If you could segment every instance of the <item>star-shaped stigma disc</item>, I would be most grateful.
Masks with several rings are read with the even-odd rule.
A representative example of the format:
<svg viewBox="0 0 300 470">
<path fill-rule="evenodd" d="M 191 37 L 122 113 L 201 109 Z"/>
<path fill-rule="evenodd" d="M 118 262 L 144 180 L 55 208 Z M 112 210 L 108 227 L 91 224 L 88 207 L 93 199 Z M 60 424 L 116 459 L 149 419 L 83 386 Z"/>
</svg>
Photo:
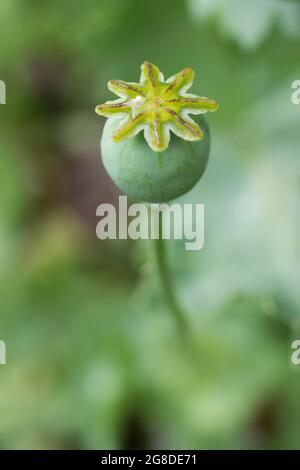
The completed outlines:
<svg viewBox="0 0 300 470">
<path fill-rule="evenodd" d="M 108 88 L 121 98 L 95 107 L 97 114 L 107 117 L 122 113 L 125 117 L 121 121 L 119 126 L 112 136 L 113 140 L 117 142 L 134 136 L 143 129 L 145 138 L 153 151 L 162 151 L 167 148 L 170 140 L 170 131 L 183 139 L 190 141 L 202 140 L 204 133 L 202 129 L 190 118 L 188 114 L 202 114 L 210 111 L 214 111 L 219 107 L 217 102 L 208 98 L 186 93 L 193 83 L 195 73 L 191 68 L 186 68 L 165 81 L 162 73 L 158 67 L 148 62 L 144 62 L 141 67 L 140 83 L 125 82 L 120 80 L 112 80 L 108 82 Z"/>
</svg>

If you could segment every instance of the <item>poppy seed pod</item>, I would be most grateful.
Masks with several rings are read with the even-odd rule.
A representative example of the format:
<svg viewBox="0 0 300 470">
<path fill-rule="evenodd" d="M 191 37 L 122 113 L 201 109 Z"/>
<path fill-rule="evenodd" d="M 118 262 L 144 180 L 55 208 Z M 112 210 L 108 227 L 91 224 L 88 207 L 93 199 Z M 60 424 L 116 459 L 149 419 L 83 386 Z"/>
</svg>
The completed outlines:
<svg viewBox="0 0 300 470">
<path fill-rule="evenodd" d="M 142 72 L 139 83 L 111 80 L 108 84 L 109 89 L 121 98 L 96 107 L 96 112 L 109 118 L 104 128 L 101 144 L 101 149 L 104 166 L 116 185 L 129 196 L 137 201 L 156 202 L 169 201 L 189 191 L 201 177 L 207 164 L 210 146 L 209 128 L 203 117 L 199 117 L 196 122 L 190 118 L 189 114 L 199 115 L 218 109 L 218 104 L 215 100 L 186 93 L 192 84 L 195 75 L 191 68 L 187 68 L 165 81 L 162 73 L 155 65 L 145 62 L 141 67 Z"/>
<path fill-rule="evenodd" d="M 208 161 L 210 146 L 209 128 L 206 122 L 202 116 L 198 121 L 204 131 L 204 136 L 202 140 L 191 142 L 186 141 L 176 136 L 172 138 L 168 148 L 162 152 L 154 152 L 147 144 L 141 133 L 130 139 L 116 142 L 112 139 L 112 135 L 119 125 L 120 118 L 109 118 L 105 125 L 101 142 L 101 150 L 103 163 L 106 170 L 120 190 L 136 201 L 157 202 L 169 201 L 186 193 L 198 182 L 205 170 Z"/>
</svg>

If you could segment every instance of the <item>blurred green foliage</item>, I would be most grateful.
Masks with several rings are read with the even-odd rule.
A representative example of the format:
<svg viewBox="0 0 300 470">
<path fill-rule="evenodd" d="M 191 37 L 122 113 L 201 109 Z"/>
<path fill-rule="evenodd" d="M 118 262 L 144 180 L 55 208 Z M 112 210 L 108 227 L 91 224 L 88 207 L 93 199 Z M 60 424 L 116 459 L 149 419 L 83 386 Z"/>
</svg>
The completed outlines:
<svg viewBox="0 0 300 470">
<path fill-rule="evenodd" d="M 299 272 L 300 108 L 291 104 L 291 82 L 300 78 L 299 37 L 294 20 L 300 16 L 297 1 L 244 1 L 163 0 L 158 6 L 138 0 L 64 0 L 1 0 L 0 11 L 1 48 L 0 53 L 0 78 L 7 83 L 7 104 L 0 107 L 1 140 L 0 145 L 0 336 L 7 344 L 7 366 L 0 366 L 0 448 L 300 448 L 300 372 L 290 364 L 291 340 L 299 338 Z M 153 260 L 151 244 L 122 241 L 101 242 L 95 238 L 96 208 L 102 202 L 116 202 L 117 192 L 101 166 L 98 147 L 103 123 L 93 112 L 95 105 L 112 97 L 105 85 L 110 77 L 134 81 L 145 58 L 158 64 L 168 76 L 188 65 L 196 70 L 195 93 L 214 97 L 222 104 L 218 113 L 209 117 L 213 143 L 210 163 L 203 180 L 182 201 L 204 202 L 206 209 L 206 245 L 200 253 L 184 251 L 183 242 L 169 242 L 175 287 L 193 325 L 196 350 L 192 353 L 183 349 L 176 335 L 176 328 L 161 296 Z"/>
</svg>

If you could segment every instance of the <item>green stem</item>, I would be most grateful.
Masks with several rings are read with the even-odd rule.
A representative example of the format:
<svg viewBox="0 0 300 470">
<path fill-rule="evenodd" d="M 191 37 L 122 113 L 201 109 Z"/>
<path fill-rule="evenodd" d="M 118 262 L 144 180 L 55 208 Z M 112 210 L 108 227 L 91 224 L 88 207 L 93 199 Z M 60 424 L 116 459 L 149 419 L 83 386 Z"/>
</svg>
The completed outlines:
<svg viewBox="0 0 300 470">
<path fill-rule="evenodd" d="M 155 244 L 155 249 L 157 266 L 162 288 L 164 293 L 165 299 L 168 305 L 170 310 L 175 318 L 177 324 L 181 334 L 185 334 L 187 330 L 187 321 L 186 316 L 184 312 L 178 302 L 175 294 L 173 286 L 171 282 L 171 278 L 166 257 L 166 251 L 165 249 L 166 245 L 165 241 L 162 237 L 162 214 L 160 210 L 159 215 L 159 238 L 156 240 L 154 240 Z"/>
</svg>

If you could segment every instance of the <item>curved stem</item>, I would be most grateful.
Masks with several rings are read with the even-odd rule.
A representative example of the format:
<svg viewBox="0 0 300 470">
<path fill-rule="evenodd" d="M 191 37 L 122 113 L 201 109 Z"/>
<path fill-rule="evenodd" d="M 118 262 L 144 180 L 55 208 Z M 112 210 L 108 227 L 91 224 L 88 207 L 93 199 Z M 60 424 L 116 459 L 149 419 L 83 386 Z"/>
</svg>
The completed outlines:
<svg viewBox="0 0 300 470">
<path fill-rule="evenodd" d="M 177 299 L 171 281 L 170 273 L 168 269 L 167 259 L 166 258 L 165 241 L 162 237 L 162 214 L 160 210 L 159 215 L 159 239 L 154 240 L 155 246 L 156 258 L 158 271 L 160 278 L 162 288 L 164 292 L 165 299 L 168 305 L 170 310 L 175 318 L 178 326 L 181 333 L 185 334 L 187 330 L 187 322 L 186 315 L 177 301 Z"/>
</svg>

